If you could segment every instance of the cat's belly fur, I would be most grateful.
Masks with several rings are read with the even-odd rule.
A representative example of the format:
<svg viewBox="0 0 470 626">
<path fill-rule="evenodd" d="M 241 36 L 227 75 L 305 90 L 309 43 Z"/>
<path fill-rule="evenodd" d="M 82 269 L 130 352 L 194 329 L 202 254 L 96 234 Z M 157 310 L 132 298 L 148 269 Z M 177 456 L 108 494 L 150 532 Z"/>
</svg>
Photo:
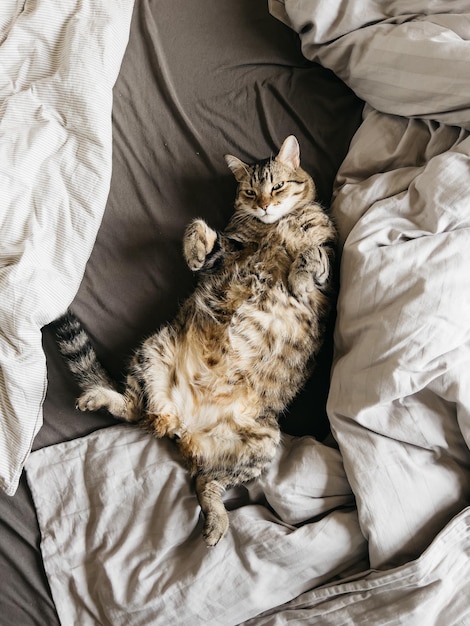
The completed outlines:
<svg viewBox="0 0 470 626">
<path fill-rule="evenodd" d="M 311 315 L 307 307 L 294 301 L 280 281 L 278 285 L 271 285 L 268 293 L 261 290 L 247 298 L 239 289 L 236 296 L 227 295 L 226 303 L 233 308 L 233 313 L 222 324 L 211 318 L 195 318 L 185 327 L 185 332 L 175 334 L 172 341 L 165 340 L 165 353 L 162 358 L 161 349 L 153 351 L 150 381 L 147 377 L 148 410 L 162 422 L 162 435 L 176 437 L 191 450 L 191 456 L 214 459 L 243 454 L 253 433 L 258 439 L 263 417 L 281 412 L 304 381 L 311 339 Z"/>
</svg>

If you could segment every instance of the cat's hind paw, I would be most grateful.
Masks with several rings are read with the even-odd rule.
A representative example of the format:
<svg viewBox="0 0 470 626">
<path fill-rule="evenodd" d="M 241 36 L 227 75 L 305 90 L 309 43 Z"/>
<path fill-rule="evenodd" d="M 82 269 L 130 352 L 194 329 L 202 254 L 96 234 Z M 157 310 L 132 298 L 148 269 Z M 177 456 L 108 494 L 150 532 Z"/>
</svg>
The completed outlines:
<svg viewBox="0 0 470 626">
<path fill-rule="evenodd" d="M 95 411 L 105 407 L 107 398 L 106 394 L 104 390 L 97 388 L 99 389 L 93 389 L 85 392 L 77 399 L 76 404 L 76 408 L 82 412 L 87 411 Z"/>
<path fill-rule="evenodd" d="M 76 408 L 83 412 L 84 411 L 97 411 L 103 409 L 118 417 L 122 417 L 126 418 L 126 406 L 124 397 L 116 391 L 103 387 L 97 387 L 86 391 L 76 400 Z"/>
<path fill-rule="evenodd" d="M 210 512 L 206 515 L 203 532 L 203 538 L 208 547 L 214 547 L 225 535 L 229 526 L 228 514 L 224 511 L 223 513 Z"/>
<path fill-rule="evenodd" d="M 193 271 L 198 271 L 204 266 L 207 255 L 210 254 L 217 239 L 217 233 L 212 229 L 201 219 L 196 219 L 187 227 L 184 238 L 184 255 L 189 268 Z"/>
</svg>

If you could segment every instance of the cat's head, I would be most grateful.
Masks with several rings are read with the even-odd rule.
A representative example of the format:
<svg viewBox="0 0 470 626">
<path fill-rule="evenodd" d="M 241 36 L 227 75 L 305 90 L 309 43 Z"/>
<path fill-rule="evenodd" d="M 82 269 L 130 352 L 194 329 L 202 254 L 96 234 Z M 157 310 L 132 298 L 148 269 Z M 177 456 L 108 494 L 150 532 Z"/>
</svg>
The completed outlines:
<svg viewBox="0 0 470 626">
<path fill-rule="evenodd" d="M 297 139 L 292 135 L 285 139 L 277 156 L 251 165 L 245 163 L 233 155 L 226 155 L 225 160 L 238 182 L 237 197 L 235 203 L 235 209 L 255 217 L 266 224 L 272 224 L 298 207 L 312 202 L 315 198 L 315 187 L 312 179 L 300 166 L 300 151 Z"/>
</svg>

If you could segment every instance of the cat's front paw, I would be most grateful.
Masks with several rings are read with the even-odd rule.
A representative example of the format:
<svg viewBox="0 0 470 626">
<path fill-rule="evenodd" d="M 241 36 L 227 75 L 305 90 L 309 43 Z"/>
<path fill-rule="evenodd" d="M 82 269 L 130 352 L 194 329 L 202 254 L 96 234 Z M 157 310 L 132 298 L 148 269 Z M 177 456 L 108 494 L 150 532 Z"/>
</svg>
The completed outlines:
<svg viewBox="0 0 470 626">
<path fill-rule="evenodd" d="M 318 287 L 323 287 L 328 282 L 330 275 L 330 260 L 327 251 L 322 247 L 316 247 L 303 254 L 298 257 L 292 266 L 289 275 L 289 287 L 295 296 L 301 296 L 306 293 L 311 293 Z"/>
<path fill-rule="evenodd" d="M 217 237 L 217 233 L 212 229 L 201 219 L 194 220 L 187 228 L 184 237 L 184 255 L 189 268 L 193 271 L 198 271 L 203 267 L 207 256 L 213 250 Z"/>
<path fill-rule="evenodd" d="M 289 290 L 294 297 L 302 301 L 307 297 L 307 302 L 309 296 L 315 289 L 315 281 L 312 274 L 308 272 L 291 272 L 289 276 Z"/>
<path fill-rule="evenodd" d="M 328 281 L 330 277 L 331 267 L 331 260 L 328 253 L 327 249 L 323 247 L 318 247 L 313 250 L 314 254 L 313 267 L 313 271 L 316 284 L 321 287 L 325 285 Z"/>
</svg>

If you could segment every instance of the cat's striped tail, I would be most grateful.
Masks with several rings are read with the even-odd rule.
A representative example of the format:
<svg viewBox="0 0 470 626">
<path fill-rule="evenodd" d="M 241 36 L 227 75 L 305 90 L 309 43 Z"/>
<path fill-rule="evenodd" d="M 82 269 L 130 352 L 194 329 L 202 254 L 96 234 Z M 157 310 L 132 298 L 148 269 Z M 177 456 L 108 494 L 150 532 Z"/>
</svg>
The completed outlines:
<svg viewBox="0 0 470 626">
<path fill-rule="evenodd" d="M 90 338 L 79 319 L 70 311 L 55 321 L 55 331 L 59 350 L 78 385 L 84 391 L 99 387 L 103 387 L 116 390 L 116 385 L 99 361 L 91 342 Z"/>
</svg>

